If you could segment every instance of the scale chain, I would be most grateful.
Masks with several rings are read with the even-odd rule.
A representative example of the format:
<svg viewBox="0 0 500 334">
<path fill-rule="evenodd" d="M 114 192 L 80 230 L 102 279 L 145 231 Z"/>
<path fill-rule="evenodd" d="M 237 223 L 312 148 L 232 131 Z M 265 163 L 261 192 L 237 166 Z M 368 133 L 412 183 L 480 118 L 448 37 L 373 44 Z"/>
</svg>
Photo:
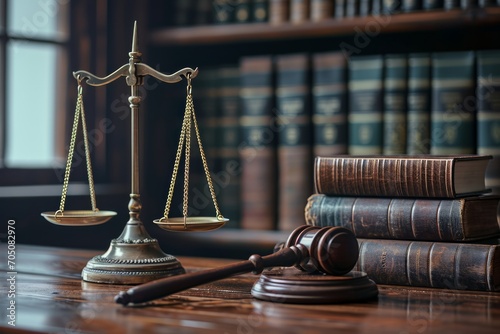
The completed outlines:
<svg viewBox="0 0 500 334">
<path fill-rule="evenodd" d="M 187 94 L 185 112 L 178 146 L 175 159 L 173 171 L 166 204 L 164 214 L 160 221 L 167 220 L 171 204 L 173 197 L 173 193 L 183 148 L 185 152 L 184 180 L 183 197 L 183 210 L 184 224 L 185 226 L 188 213 L 188 202 L 189 180 L 190 157 L 191 123 L 193 123 L 196 137 L 199 148 L 205 174 L 216 213 L 216 217 L 220 220 L 224 218 L 220 211 L 216 198 L 214 187 L 211 178 L 205 153 L 202 144 L 194 109 L 194 105 L 192 95 L 191 77 L 188 74 L 187 79 L 188 83 L 187 88 Z"/>
<path fill-rule="evenodd" d="M 182 150 L 184 146 L 184 143 L 186 135 L 186 128 L 188 127 L 190 119 L 188 113 L 187 108 L 186 108 L 183 121 L 181 128 L 181 132 L 175 158 L 173 171 L 171 180 L 166 204 L 164 212 L 164 217 L 161 219 L 168 219 L 168 217 L 173 196 L 174 189 L 179 167 L 182 154 Z"/>
<path fill-rule="evenodd" d="M 87 172 L 88 176 L 90 195 L 91 199 L 92 211 L 99 211 L 96 207 L 95 191 L 90 159 L 90 153 L 86 128 L 86 122 L 84 113 L 83 96 L 83 88 L 81 84 L 82 80 L 78 77 L 78 86 L 77 88 L 78 92 L 74 120 L 72 128 L 70 143 L 63 184 L 61 199 L 59 209 L 55 214 L 56 216 L 59 214 L 63 214 L 66 200 L 72 163 L 74 152 L 78 128 L 80 117 L 82 120 L 82 128 L 84 139 Z"/>
<path fill-rule="evenodd" d="M 212 199 L 216 212 L 217 219 L 222 219 L 224 218 L 220 211 L 216 198 L 214 187 L 211 179 L 207 161 L 204 150 L 202 144 L 198 126 L 195 114 L 193 102 L 191 98 L 192 117 L 195 129 L 195 132 L 199 148 L 203 166 L 205 174 L 209 188 Z"/>
</svg>

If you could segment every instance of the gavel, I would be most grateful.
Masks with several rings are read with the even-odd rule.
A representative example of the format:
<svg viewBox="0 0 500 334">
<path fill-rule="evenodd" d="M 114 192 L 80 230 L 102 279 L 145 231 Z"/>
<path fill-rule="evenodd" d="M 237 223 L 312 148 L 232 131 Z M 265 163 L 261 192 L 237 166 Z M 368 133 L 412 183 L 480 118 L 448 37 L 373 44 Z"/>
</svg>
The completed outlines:
<svg viewBox="0 0 500 334">
<path fill-rule="evenodd" d="M 341 227 L 319 227 L 303 225 L 293 230 L 282 248 L 276 252 L 267 256 L 251 255 L 248 260 L 243 261 L 217 268 L 196 272 L 163 278 L 140 285 L 119 293 L 115 298 L 115 302 L 123 305 L 143 303 L 167 296 L 199 285 L 236 275 L 251 272 L 259 275 L 265 268 L 294 266 L 300 270 L 312 273 L 317 271 L 327 274 L 338 276 L 346 274 L 352 270 L 358 258 L 359 252 L 358 244 L 355 235 L 348 229 Z"/>
</svg>

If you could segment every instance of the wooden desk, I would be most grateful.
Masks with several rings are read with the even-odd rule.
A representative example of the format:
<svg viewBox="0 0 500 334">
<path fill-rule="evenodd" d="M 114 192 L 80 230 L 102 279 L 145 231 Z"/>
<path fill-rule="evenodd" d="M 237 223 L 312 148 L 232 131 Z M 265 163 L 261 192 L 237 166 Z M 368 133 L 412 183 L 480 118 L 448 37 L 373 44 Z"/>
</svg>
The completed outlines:
<svg viewBox="0 0 500 334">
<path fill-rule="evenodd" d="M 219 334 L 288 333 L 330 333 L 335 332 L 358 333 L 500 333 L 500 293 L 467 292 L 387 286 L 379 286 L 379 298 L 368 302 L 337 305 L 303 305 L 281 304 L 256 300 L 250 294 L 250 290 L 257 276 L 251 274 L 234 277 L 197 287 L 153 302 L 146 306 L 124 307 L 114 303 L 113 298 L 118 292 L 129 288 L 124 286 L 87 283 L 80 280 L 80 272 L 90 258 L 99 252 L 17 245 L 15 285 L 16 327 L 8 325 L 7 310 L 9 300 L 7 279 L 6 244 L 0 246 L 2 260 L 0 265 L 2 276 L 0 306 L 0 333 L 65 333 L 69 334 L 90 333 L 215 333 Z M 223 265 L 235 261 L 195 258 L 178 258 L 188 271 Z"/>
</svg>

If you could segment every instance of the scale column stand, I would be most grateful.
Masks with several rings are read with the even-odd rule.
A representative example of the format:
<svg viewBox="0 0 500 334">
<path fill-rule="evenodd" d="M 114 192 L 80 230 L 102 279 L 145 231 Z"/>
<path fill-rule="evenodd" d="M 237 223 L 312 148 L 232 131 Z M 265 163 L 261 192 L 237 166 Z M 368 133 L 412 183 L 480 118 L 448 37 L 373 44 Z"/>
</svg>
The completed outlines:
<svg viewBox="0 0 500 334">
<path fill-rule="evenodd" d="M 130 217 L 122 233 L 117 239 L 113 239 L 108 250 L 102 255 L 97 256 L 91 259 L 83 270 L 82 275 L 83 280 L 98 283 L 121 284 L 138 284 L 164 277 L 186 273 L 180 262 L 174 256 L 165 254 L 159 246 L 158 241 L 149 235 L 139 217 L 142 206 L 139 193 L 139 107 L 141 99 L 138 93 L 139 86 L 143 84 L 143 76 L 150 75 L 161 81 L 168 83 L 174 83 L 182 80 L 182 76 L 194 78 L 198 74 L 198 69 L 185 68 L 170 75 L 163 74 L 145 64 L 141 63 L 141 54 L 137 48 L 137 31 L 135 22 L 132 43 L 132 50 L 129 54 L 129 63 L 122 66 L 114 72 L 103 78 L 98 77 L 86 71 L 78 71 L 73 73 L 74 77 L 81 80 L 86 79 L 86 83 L 93 86 L 100 86 L 105 85 L 125 75 L 127 84 L 131 89 L 129 100 L 131 112 L 131 188 L 130 201 L 128 207 Z"/>
</svg>

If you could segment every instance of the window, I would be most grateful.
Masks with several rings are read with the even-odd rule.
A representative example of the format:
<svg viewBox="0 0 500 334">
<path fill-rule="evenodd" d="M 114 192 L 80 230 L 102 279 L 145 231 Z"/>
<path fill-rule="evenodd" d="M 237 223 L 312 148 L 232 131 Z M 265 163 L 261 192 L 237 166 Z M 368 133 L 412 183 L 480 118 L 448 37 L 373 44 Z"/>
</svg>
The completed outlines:
<svg viewBox="0 0 500 334">
<path fill-rule="evenodd" d="M 7 176 L 9 170 L 24 170 L 28 172 L 51 170 L 65 162 L 64 126 L 67 112 L 65 108 L 67 67 L 67 53 L 69 0 L 0 0 L 0 101 L 0 173 Z"/>
</svg>

